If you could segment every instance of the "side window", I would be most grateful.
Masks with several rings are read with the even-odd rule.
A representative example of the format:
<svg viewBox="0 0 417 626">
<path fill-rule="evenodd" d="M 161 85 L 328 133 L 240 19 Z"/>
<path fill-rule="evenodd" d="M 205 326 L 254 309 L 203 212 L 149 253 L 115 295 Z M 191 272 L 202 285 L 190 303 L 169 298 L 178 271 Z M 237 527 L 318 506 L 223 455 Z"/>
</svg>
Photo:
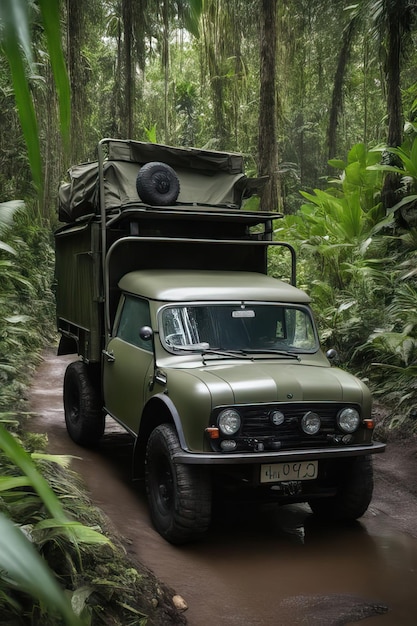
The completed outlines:
<svg viewBox="0 0 417 626">
<path fill-rule="evenodd" d="M 121 314 L 116 336 L 125 341 L 135 346 L 139 347 L 148 351 L 152 351 L 152 342 L 141 340 L 139 333 L 140 329 L 144 326 L 150 326 L 150 320 L 149 305 L 147 301 L 131 296 L 126 296 Z"/>
</svg>

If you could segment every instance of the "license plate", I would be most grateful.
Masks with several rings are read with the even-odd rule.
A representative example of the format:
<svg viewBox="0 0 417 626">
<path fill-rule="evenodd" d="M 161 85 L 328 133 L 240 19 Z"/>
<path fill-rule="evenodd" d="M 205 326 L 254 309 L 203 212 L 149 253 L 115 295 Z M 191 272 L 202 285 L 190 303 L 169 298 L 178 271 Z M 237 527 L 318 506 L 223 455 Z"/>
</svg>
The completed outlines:
<svg viewBox="0 0 417 626">
<path fill-rule="evenodd" d="M 261 469 L 260 482 L 262 483 L 308 480 L 312 480 L 318 477 L 318 461 L 293 461 L 283 463 L 265 464 L 261 465 Z"/>
</svg>

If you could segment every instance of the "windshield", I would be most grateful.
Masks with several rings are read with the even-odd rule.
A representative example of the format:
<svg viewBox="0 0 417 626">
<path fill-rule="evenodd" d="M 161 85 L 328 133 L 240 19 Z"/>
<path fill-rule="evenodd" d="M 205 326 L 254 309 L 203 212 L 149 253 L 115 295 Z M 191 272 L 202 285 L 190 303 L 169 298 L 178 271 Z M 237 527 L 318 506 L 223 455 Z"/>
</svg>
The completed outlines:
<svg viewBox="0 0 417 626">
<path fill-rule="evenodd" d="M 238 304 L 207 304 L 177 305 L 165 307 L 161 313 L 161 338 L 163 343 L 169 350 L 177 351 L 181 346 L 198 350 L 220 350 L 254 352 L 282 351 L 311 353 L 318 350 L 317 338 L 309 308 L 276 304 L 256 304 L 252 303 Z"/>
</svg>

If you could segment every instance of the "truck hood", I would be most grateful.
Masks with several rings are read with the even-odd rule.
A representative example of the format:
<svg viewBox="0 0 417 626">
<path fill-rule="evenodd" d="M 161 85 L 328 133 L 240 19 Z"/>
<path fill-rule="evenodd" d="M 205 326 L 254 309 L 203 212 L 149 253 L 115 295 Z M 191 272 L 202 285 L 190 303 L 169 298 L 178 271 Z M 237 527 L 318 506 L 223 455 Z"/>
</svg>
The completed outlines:
<svg viewBox="0 0 417 626">
<path fill-rule="evenodd" d="M 357 402 L 363 404 L 370 394 L 367 388 L 360 380 L 346 372 L 337 368 L 308 365 L 298 363 L 257 362 L 235 362 L 231 364 L 217 364 L 191 370 L 192 374 L 208 387 L 212 400 L 212 405 L 227 404 L 241 404 L 261 402 L 317 401 Z"/>
</svg>

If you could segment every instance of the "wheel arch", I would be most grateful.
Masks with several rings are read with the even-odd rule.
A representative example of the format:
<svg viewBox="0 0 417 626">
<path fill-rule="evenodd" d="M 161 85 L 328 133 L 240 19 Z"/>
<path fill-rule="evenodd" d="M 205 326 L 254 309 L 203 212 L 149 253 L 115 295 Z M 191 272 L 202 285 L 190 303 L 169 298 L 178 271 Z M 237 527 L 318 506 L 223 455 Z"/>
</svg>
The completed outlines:
<svg viewBox="0 0 417 626">
<path fill-rule="evenodd" d="M 173 424 L 176 430 L 181 448 L 187 449 L 187 446 L 183 431 L 179 414 L 174 404 L 170 398 L 163 394 L 157 394 L 148 401 L 143 410 L 138 434 L 134 446 L 132 467 L 133 479 L 141 478 L 144 474 L 144 465 L 146 448 L 149 437 L 152 431 L 158 426 L 165 423 Z"/>
</svg>

